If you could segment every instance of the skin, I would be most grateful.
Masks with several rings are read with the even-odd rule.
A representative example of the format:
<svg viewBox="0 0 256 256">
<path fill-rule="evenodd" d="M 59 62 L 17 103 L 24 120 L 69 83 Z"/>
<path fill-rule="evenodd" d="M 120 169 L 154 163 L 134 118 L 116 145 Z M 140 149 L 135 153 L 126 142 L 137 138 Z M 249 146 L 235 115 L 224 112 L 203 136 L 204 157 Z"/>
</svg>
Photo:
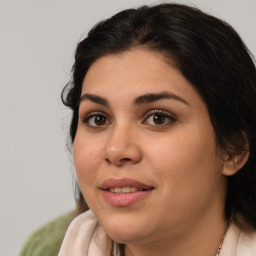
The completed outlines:
<svg viewBox="0 0 256 256">
<path fill-rule="evenodd" d="M 214 132 L 205 103 L 197 92 L 170 60 L 166 60 L 160 53 L 138 48 L 120 54 L 108 55 L 96 60 L 90 67 L 84 79 L 81 96 L 91 94 L 99 96 L 108 101 L 108 107 L 84 97 L 80 104 L 78 128 L 73 146 L 73 154 L 78 180 L 83 194 L 89 206 L 105 230 L 112 239 L 125 245 L 125 255 L 159 255 L 159 249 L 162 255 L 188 256 L 199 255 L 215 255 L 226 228 L 227 222 L 224 217 L 224 210 L 226 186 L 226 174 L 231 175 L 233 171 L 231 161 L 222 161 L 226 157 L 217 146 Z M 105 201 L 99 187 L 108 178 L 131 178 L 154 187 L 153 191 L 145 198 L 132 205 L 123 207 L 113 207 Z M 160 100 L 138 104 L 134 104 L 134 100 L 144 94 L 168 92 L 179 97 Z M 162 122 L 158 123 L 153 120 L 158 117 Z M 95 121 L 95 117 L 99 118 L 100 122 Z M 161 110 L 161 113 L 155 113 L 156 110 Z"/>
</svg>

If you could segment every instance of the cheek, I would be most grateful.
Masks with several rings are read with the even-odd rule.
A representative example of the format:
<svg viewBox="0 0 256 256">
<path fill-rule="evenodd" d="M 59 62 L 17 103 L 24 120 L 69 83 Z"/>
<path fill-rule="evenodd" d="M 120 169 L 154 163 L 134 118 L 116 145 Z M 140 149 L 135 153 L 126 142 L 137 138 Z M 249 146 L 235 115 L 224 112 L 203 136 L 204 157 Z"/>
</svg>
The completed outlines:
<svg viewBox="0 0 256 256">
<path fill-rule="evenodd" d="M 73 157 L 78 180 L 82 190 L 83 190 L 84 187 L 89 187 L 85 184 L 91 183 L 94 179 L 96 175 L 96 171 L 98 167 L 100 164 L 100 153 L 99 146 L 95 140 L 93 143 L 89 140 L 83 139 L 79 139 L 79 136 L 77 136 L 73 144 Z"/>
<path fill-rule="evenodd" d="M 160 177 L 162 183 L 169 182 L 171 186 L 164 186 L 162 187 L 169 190 L 172 189 L 177 189 L 178 190 L 185 187 L 185 185 L 192 190 L 192 188 L 197 186 L 203 179 L 207 185 L 207 182 L 211 182 L 211 178 L 217 175 L 218 167 L 216 156 L 216 149 L 215 140 L 213 132 L 205 132 L 202 130 L 194 129 L 191 127 L 187 132 L 175 133 L 175 136 L 170 136 L 169 139 L 162 140 L 158 143 L 155 143 L 149 150 L 151 165 L 154 166 L 155 174 Z M 200 186 L 204 186 L 204 182 Z"/>
<path fill-rule="evenodd" d="M 205 158 L 203 157 L 208 154 L 209 149 L 203 141 L 198 141 L 194 136 L 188 137 L 187 134 L 181 134 L 179 135 L 175 134 L 175 136 L 171 136 L 163 139 L 157 143 L 149 147 L 149 153 L 154 161 L 154 165 L 158 166 L 162 166 L 162 168 L 166 170 L 166 169 L 175 167 L 179 169 L 183 167 L 194 165 L 200 165 L 201 160 Z M 211 155 L 212 151 L 211 152 L 209 155 Z"/>
<path fill-rule="evenodd" d="M 216 149 L 214 136 L 202 137 L 199 132 L 190 129 L 189 135 L 186 133 L 178 134 L 168 140 L 162 140 L 152 146 L 149 152 L 150 165 L 154 166 L 153 171 L 154 176 L 158 183 L 160 191 L 159 201 L 163 214 L 168 213 L 171 217 L 170 221 L 176 220 L 174 221 L 181 224 L 184 219 L 184 216 L 189 217 L 187 215 L 195 216 L 199 212 L 205 211 L 213 201 L 216 193 L 218 190 L 221 177 L 221 173 L 218 166 L 218 161 L 216 158 Z"/>
<path fill-rule="evenodd" d="M 93 140 L 89 138 L 87 139 L 83 139 L 79 136 L 77 136 L 73 144 L 73 157 L 77 176 L 80 188 L 85 199 L 90 209 L 94 209 L 95 204 L 100 208 L 99 201 L 95 192 L 93 188 L 97 187 L 96 181 L 98 177 L 98 169 L 100 168 L 101 160 L 101 145 L 97 140 Z"/>
</svg>

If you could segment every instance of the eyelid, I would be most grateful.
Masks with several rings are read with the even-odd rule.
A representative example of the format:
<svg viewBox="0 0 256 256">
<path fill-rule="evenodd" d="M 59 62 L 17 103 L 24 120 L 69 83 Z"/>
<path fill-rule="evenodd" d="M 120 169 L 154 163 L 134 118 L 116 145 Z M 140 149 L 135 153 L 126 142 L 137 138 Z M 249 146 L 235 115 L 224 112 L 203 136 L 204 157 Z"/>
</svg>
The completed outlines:
<svg viewBox="0 0 256 256">
<path fill-rule="evenodd" d="M 176 116 L 168 111 L 163 109 L 154 109 L 149 111 L 143 116 L 147 117 L 150 116 L 154 114 L 161 114 L 167 117 L 169 117 L 173 119 L 176 119 Z"/>
<path fill-rule="evenodd" d="M 91 111 L 93 112 L 89 112 L 88 114 L 83 115 L 80 119 L 82 122 L 83 123 L 87 125 L 89 127 L 94 128 L 98 128 L 102 126 L 90 126 L 88 123 L 89 119 L 93 117 L 98 115 L 100 116 L 104 116 L 109 122 L 110 123 L 112 122 L 111 119 L 108 114 L 103 111 Z"/>
<path fill-rule="evenodd" d="M 177 119 L 176 116 L 168 111 L 161 109 L 156 109 L 152 110 L 146 113 L 142 123 L 145 123 L 147 119 L 151 116 L 155 114 L 160 114 L 165 117 L 169 119 L 171 121 L 167 124 L 161 125 L 150 125 L 153 126 L 157 126 L 161 127 L 161 126 L 163 127 L 169 125 L 169 124 L 174 122 L 178 120 Z"/>
<path fill-rule="evenodd" d="M 167 111 L 163 109 L 153 109 L 149 111 L 148 111 L 143 115 L 143 119 L 142 124 L 153 126 L 164 127 L 169 125 L 177 120 L 176 116 L 168 111 Z M 102 128 L 107 125 L 111 124 L 112 122 L 111 118 L 106 112 L 102 111 L 94 110 L 96 111 L 93 111 L 83 115 L 81 115 L 80 119 L 82 123 L 84 123 L 87 127 L 97 129 Z M 158 124 L 160 125 L 154 124 L 146 124 L 148 118 L 154 114 L 156 115 L 157 114 L 161 115 L 170 120 L 169 121 L 167 124 Z M 106 124 L 97 126 L 98 125 L 91 125 L 89 124 L 90 118 L 91 118 L 98 115 L 100 116 L 104 116 L 107 120 L 108 124 L 107 122 Z"/>
</svg>

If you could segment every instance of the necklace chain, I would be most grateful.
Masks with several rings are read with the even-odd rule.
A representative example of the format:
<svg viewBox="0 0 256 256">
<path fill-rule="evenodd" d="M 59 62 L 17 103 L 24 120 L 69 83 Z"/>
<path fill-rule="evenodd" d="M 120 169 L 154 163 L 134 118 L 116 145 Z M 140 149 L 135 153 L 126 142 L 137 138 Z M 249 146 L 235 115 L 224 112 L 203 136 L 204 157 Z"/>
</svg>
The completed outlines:
<svg viewBox="0 0 256 256">
<path fill-rule="evenodd" d="M 222 248 L 222 245 L 225 237 L 226 231 L 225 233 L 222 237 L 220 244 L 217 251 L 216 256 L 219 256 L 220 252 Z"/>
<path fill-rule="evenodd" d="M 217 251 L 216 256 L 219 256 L 221 251 L 224 240 L 227 232 L 228 228 L 230 225 L 233 219 L 233 214 L 232 214 L 229 220 L 225 231 L 223 236 L 222 237 L 222 238 Z"/>
</svg>

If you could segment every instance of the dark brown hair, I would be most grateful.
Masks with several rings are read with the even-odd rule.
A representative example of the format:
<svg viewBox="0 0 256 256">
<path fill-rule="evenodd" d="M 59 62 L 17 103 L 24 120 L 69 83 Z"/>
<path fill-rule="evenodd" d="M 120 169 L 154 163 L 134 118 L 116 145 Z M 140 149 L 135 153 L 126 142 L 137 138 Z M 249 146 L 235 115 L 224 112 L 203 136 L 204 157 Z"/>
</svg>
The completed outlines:
<svg viewBox="0 0 256 256">
<path fill-rule="evenodd" d="M 234 175 L 228 178 L 228 185 L 226 199 L 226 218 L 233 213 L 239 213 L 251 224 L 256 228 L 256 88 L 256 71 L 252 56 L 240 37 L 230 25 L 223 21 L 190 6 L 169 3 L 157 5 L 152 7 L 144 6 L 137 9 L 125 10 L 98 24 L 89 32 L 87 37 L 78 44 L 75 56 L 72 80 L 67 84 L 62 93 L 62 102 L 72 110 L 72 119 L 70 127 L 70 137 L 72 143 L 77 131 L 79 100 L 81 93 L 83 80 L 90 65 L 97 59 L 108 54 L 118 53 L 129 50 L 135 47 L 144 47 L 151 50 L 161 52 L 165 56 L 172 59 L 185 77 L 191 83 L 201 96 L 207 107 L 215 133 L 217 142 L 220 148 L 225 150 L 231 156 L 245 150 L 250 150 L 249 159 L 242 169 Z M 80 192 L 80 201 L 82 197 Z"/>
</svg>

